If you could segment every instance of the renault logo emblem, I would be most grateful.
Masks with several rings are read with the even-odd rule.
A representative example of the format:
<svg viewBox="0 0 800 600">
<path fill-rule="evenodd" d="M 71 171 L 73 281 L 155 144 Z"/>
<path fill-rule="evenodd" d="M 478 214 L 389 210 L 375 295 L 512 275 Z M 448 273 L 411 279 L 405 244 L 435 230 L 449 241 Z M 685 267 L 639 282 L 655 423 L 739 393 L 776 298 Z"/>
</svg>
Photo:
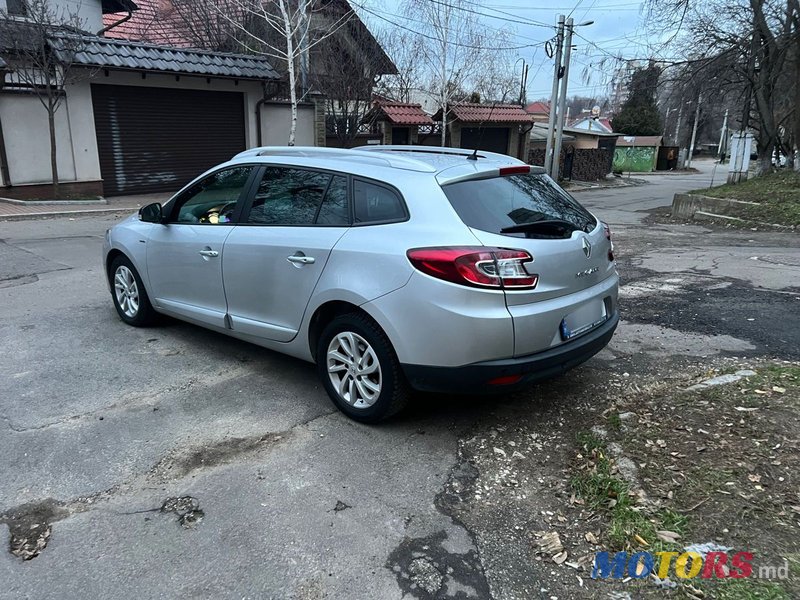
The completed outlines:
<svg viewBox="0 0 800 600">
<path fill-rule="evenodd" d="M 591 256 L 592 247 L 589 241 L 585 238 L 583 238 L 582 241 L 582 248 L 585 255 L 587 259 Z"/>
</svg>

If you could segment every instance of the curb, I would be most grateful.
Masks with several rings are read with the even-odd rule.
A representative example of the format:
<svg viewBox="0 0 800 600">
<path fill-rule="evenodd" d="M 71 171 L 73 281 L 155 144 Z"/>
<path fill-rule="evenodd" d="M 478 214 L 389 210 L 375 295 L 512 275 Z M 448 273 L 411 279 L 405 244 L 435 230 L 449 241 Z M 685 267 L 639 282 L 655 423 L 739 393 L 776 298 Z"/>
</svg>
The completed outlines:
<svg viewBox="0 0 800 600">
<path fill-rule="evenodd" d="M 54 211 L 34 213 L 24 213 L 18 214 L 0 215 L 0 222 L 8 221 L 31 220 L 44 217 L 65 217 L 102 215 L 107 214 L 123 213 L 130 214 L 138 209 L 134 207 L 123 207 L 121 208 L 89 209 L 70 211 Z"/>
<path fill-rule="evenodd" d="M 85 200 L 21 200 L 12 198 L 0 197 L 0 203 L 6 203 L 15 205 L 38 206 L 48 206 L 52 205 L 59 206 L 73 206 L 96 205 L 107 205 L 108 203 L 107 199 Z"/>
</svg>

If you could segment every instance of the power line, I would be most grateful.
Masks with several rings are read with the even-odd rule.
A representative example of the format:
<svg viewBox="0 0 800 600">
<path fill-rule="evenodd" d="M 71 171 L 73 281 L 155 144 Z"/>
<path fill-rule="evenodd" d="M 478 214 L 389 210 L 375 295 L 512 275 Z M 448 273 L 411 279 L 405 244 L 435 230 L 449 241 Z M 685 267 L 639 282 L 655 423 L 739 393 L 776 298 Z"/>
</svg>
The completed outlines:
<svg viewBox="0 0 800 600">
<path fill-rule="evenodd" d="M 426 33 L 410 28 L 376 12 L 353 0 L 350 0 L 350 4 L 354 5 L 369 14 L 398 28 L 433 41 L 440 41 L 439 39 Z M 497 51 L 508 50 L 519 50 L 533 47 L 536 45 L 543 43 L 543 41 L 534 40 L 536 44 L 528 44 L 515 46 L 501 47 L 483 47 L 452 41 L 448 43 L 449 45 L 477 50 L 493 50 Z M 399 18 L 410 19 L 389 13 L 392 17 Z"/>
</svg>

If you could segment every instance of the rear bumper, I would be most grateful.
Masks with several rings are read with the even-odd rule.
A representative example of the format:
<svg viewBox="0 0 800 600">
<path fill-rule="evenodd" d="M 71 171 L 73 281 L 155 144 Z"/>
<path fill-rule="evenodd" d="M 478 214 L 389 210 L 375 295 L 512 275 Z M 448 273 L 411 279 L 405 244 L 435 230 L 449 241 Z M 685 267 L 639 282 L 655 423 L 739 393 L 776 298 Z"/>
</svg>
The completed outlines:
<svg viewBox="0 0 800 600">
<path fill-rule="evenodd" d="M 457 367 L 440 367 L 424 365 L 402 364 L 404 372 L 412 387 L 422 391 L 461 393 L 501 393 L 539 380 L 557 376 L 583 363 L 603 349 L 609 342 L 619 322 L 619 315 L 616 311 L 607 321 L 593 330 L 571 341 L 542 352 L 514 358 L 481 362 Z M 519 380 L 511 384 L 501 385 L 492 385 L 487 383 L 495 378 L 521 376 Z"/>
</svg>

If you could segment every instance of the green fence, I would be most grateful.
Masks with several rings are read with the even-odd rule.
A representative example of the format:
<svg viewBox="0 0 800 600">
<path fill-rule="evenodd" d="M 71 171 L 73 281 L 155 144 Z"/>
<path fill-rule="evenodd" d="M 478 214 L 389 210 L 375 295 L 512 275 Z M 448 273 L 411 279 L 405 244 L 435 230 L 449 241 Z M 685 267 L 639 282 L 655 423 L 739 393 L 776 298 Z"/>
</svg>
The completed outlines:
<svg viewBox="0 0 800 600">
<path fill-rule="evenodd" d="M 652 172 L 656 166 L 657 148 L 653 146 L 633 147 L 621 147 L 617 146 L 615 150 L 613 161 L 613 170 L 625 172 L 631 171 L 636 172 Z"/>
</svg>

